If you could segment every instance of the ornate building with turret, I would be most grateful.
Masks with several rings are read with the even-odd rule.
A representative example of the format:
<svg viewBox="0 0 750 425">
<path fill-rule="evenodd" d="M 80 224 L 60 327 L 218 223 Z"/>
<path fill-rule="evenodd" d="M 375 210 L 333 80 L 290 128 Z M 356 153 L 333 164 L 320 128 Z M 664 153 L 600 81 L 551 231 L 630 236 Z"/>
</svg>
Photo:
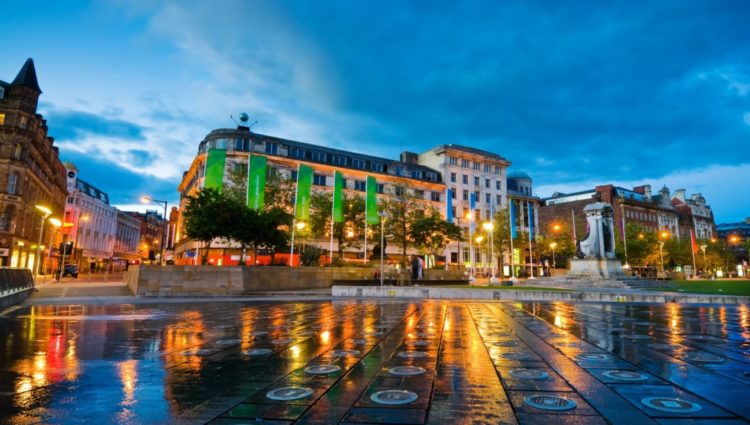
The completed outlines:
<svg viewBox="0 0 750 425">
<path fill-rule="evenodd" d="M 46 121 L 37 111 L 39 97 L 42 92 L 39 86 L 33 60 L 28 59 L 12 82 L 0 81 L 0 266 L 26 267 L 37 272 L 40 263 L 37 259 L 38 242 L 41 236 L 44 258 L 50 255 L 49 245 L 56 246 L 61 238 L 60 232 L 51 227 L 36 205 L 44 206 L 52 212 L 51 217 L 63 218 L 67 193 L 65 168 L 59 158 L 58 148 L 54 146 L 54 139 L 48 136 Z M 44 261 L 45 269 L 49 270 L 54 267 L 53 261 Z M 52 249 L 53 257 L 58 254 Z"/>
</svg>

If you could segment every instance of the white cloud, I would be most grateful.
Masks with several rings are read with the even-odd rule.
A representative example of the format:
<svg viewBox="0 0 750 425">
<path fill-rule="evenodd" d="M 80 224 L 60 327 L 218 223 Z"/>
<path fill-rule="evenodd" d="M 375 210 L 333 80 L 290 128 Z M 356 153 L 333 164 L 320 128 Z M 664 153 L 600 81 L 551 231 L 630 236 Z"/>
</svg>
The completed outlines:
<svg viewBox="0 0 750 425">
<path fill-rule="evenodd" d="M 657 192 L 664 184 L 673 192 L 678 189 L 686 188 L 688 196 L 694 193 L 701 193 L 712 208 L 717 223 L 739 221 L 750 215 L 750 199 L 746 196 L 750 179 L 750 163 L 731 166 L 722 166 L 716 165 L 698 170 L 679 171 L 659 177 L 646 179 L 611 181 L 605 181 L 601 180 L 576 183 L 554 184 L 541 185 L 535 188 L 535 192 L 542 197 L 550 197 L 554 192 L 567 193 L 590 189 L 598 185 L 609 184 L 630 188 L 650 183 L 653 192 Z"/>
</svg>

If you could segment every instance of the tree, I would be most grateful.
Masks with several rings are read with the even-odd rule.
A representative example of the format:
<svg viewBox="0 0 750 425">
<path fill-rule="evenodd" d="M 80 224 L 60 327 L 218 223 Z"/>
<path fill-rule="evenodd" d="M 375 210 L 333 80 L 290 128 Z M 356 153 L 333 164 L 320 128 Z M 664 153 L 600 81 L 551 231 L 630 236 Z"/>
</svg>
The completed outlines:
<svg viewBox="0 0 750 425">
<path fill-rule="evenodd" d="M 413 244 L 413 240 L 410 233 L 410 227 L 417 219 L 424 218 L 425 202 L 418 199 L 408 192 L 406 186 L 399 185 L 394 188 L 395 192 L 393 196 L 389 199 L 385 200 L 381 203 L 381 210 L 384 211 L 386 216 L 385 227 L 386 234 L 390 236 L 392 241 L 401 247 L 402 261 L 403 266 L 407 266 L 406 255 L 407 248 Z"/>
<path fill-rule="evenodd" d="M 365 201 L 361 196 L 344 193 L 342 201 L 344 222 L 334 223 L 333 230 L 334 238 L 337 242 L 338 256 L 340 261 L 345 250 L 352 247 L 359 247 L 363 238 L 365 214 Z M 331 231 L 332 197 L 332 192 L 320 192 L 311 194 L 311 211 L 310 220 L 311 236 L 318 238 L 330 237 Z"/>
<path fill-rule="evenodd" d="M 455 240 L 457 241 L 462 239 L 462 229 L 458 226 L 443 219 L 437 210 L 432 208 L 427 216 L 414 220 L 409 227 L 409 235 L 416 247 L 425 253 L 434 257 L 441 255 L 450 241 Z"/>
<path fill-rule="evenodd" d="M 247 247 L 253 247 L 254 256 L 257 260 L 257 251 L 256 247 L 258 243 L 258 237 L 263 231 L 264 222 L 259 212 L 248 208 L 244 203 L 240 203 L 235 201 L 237 210 L 237 223 L 232 226 L 230 237 L 235 241 L 241 245 L 242 250 L 239 265 L 245 265 L 245 252 Z"/>
<path fill-rule="evenodd" d="M 212 241 L 217 238 L 229 238 L 232 231 L 231 229 L 237 219 L 235 209 L 236 205 L 225 195 L 214 189 L 203 188 L 196 195 L 188 197 L 186 206 L 183 214 L 185 235 L 190 238 L 204 243 L 204 252 L 200 264 L 206 264 Z"/>
<path fill-rule="evenodd" d="M 548 259 L 550 264 L 552 264 L 553 254 L 554 249 L 554 259 L 556 265 L 565 264 L 567 260 L 575 255 L 575 245 L 572 238 L 572 229 L 568 223 L 555 221 L 548 223 L 542 229 L 541 235 L 537 237 L 537 245 L 540 256 Z"/>
<path fill-rule="evenodd" d="M 653 232 L 647 230 L 637 223 L 627 223 L 625 232 L 627 241 L 627 250 L 628 252 L 627 259 L 630 264 L 635 266 L 654 265 L 660 263 L 659 252 L 658 236 Z M 624 251 L 620 253 L 623 248 L 622 244 L 617 244 L 617 252 L 619 257 L 624 258 Z"/>
<path fill-rule="evenodd" d="M 255 239 L 255 249 L 261 248 L 265 248 L 271 251 L 271 264 L 275 264 L 275 255 L 278 250 L 289 248 L 290 232 L 292 221 L 292 214 L 288 212 L 283 208 L 274 207 L 259 213 L 259 229 Z"/>
</svg>

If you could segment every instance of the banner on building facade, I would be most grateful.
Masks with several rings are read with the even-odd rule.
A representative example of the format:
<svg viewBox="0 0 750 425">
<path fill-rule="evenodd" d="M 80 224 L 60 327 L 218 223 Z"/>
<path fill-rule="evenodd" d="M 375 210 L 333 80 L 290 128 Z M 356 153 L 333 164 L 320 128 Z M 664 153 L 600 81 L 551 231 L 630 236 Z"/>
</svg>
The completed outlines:
<svg viewBox="0 0 750 425">
<path fill-rule="evenodd" d="M 367 176 L 366 183 L 366 224 L 371 225 L 377 224 L 380 222 L 380 218 L 378 214 L 377 205 L 377 185 L 375 177 Z"/>
<path fill-rule="evenodd" d="M 528 230 L 529 228 L 529 240 L 532 241 L 534 240 L 534 210 L 533 205 L 531 202 L 527 202 L 527 212 L 529 225 Z"/>
<path fill-rule="evenodd" d="M 449 223 L 453 223 L 453 218 L 454 220 L 453 214 L 452 197 L 453 191 L 456 189 L 447 188 L 446 191 L 446 213 L 445 215 L 446 219 Z"/>
<path fill-rule="evenodd" d="M 480 219 L 478 218 L 475 213 L 477 199 L 475 191 L 470 194 L 470 200 L 469 204 L 470 211 L 469 211 L 471 219 L 470 220 L 470 234 L 474 234 L 476 227 L 476 220 Z"/>
<path fill-rule="evenodd" d="M 251 155 L 249 163 L 248 175 L 247 198 L 247 207 L 254 210 L 262 210 L 264 207 L 264 193 L 266 182 L 267 157 L 263 156 Z"/>
<path fill-rule="evenodd" d="M 516 203 L 511 199 L 509 199 L 509 213 L 510 229 L 511 239 L 516 239 L 517 235 L 516 220 L 517 211 L 516 213 Z"/>
<path fill-rule="evenodd" d="M 221 149 L 209 149 L 207 155 L 205 170 L 204 188 L 216 189 L 216 190 L 221 191 L 223 187 L 223 179 L 226 155 L 226 151 Z"/>
<path fill-rule="evenodd" d="M 335 171 L 334 176 L 334 181 L 333 196 L 332 200 L 333 204 L 332 206 L 333 212 L 333 221 L 336 223 L 340 223 L 344 222 L 344 213 L 343 196 L 344 182 L 343 175 L 340 171 Z"/>
<path fill-rule="evenodd" d="M 309 166 L 300 164 L 298 168 L 297 179 L 297 186 L 295 204 L 295 219 L 302 221 L 309 221 L 310 211 L 311 190 L 313 177 L 313 169 Z"/>
</svg>

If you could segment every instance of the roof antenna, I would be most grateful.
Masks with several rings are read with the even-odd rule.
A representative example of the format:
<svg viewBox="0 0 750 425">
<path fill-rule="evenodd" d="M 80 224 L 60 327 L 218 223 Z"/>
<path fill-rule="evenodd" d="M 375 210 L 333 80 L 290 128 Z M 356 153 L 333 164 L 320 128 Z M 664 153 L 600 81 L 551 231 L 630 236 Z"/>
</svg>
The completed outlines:
<svg viewBox="0 0 750 425">
<path fill-rule="evenodd" d="M 251 127 L 258 122 L 257 120 L 250 124 L 248 124 L 249 119 L 249 115 L 245 112 L 241 112 L 238 117 L 240 122 L 237 122 L 231 114 L 230 117 L 238 127 L 238 129 L 250 131 Z"/>
</svg>

